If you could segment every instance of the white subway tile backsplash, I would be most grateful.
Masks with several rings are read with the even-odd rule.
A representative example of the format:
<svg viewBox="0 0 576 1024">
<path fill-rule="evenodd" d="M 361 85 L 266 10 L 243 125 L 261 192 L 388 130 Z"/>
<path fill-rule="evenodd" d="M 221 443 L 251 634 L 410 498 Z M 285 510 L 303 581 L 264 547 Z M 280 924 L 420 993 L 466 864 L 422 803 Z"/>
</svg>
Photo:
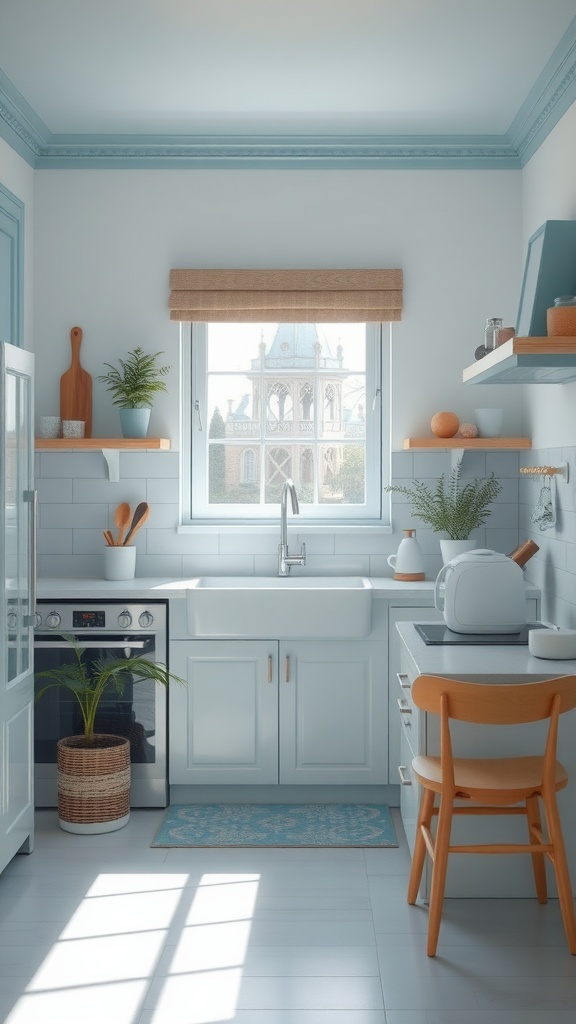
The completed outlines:
<svg viewBox="0 0 576 1024">
<path fill-rule="evenodd" d="M 222 556 L 213 556 L 202 554 L 196 555 L 184 555 L 182 559 L 182 569 L 184 577 L 192 577 L 206 575 L 221 575 L 250 576 L 255 575 L 254 568 L 254 557 L 249 555 L 239 556 L 230 555 Z"/>
<path fill-rule="evenodd" d="M 150 504 L 161 503 L 178 503 L 179 499 L 179 484 L 178 477 L 171 479 L 148 479 L 145 498 Z"/>
<path fill-rule="evenodd" d="M 148 500 L 151 506 L 150 519 L 137 535 L 137 575 L 150 577 L 212 575 L 277 575 L 278 532 L 178 534 L 179 512 L 178 453 L 121 452 L 121 482 L 110 483 L 101 451 L 84 453 L 42 452 L 36 459 L 39 502 L 38 571 L 40 576 L 103 577 L 103 529 L 114 527 L 114 511 L 119 501 L 128 501 L 134 509 L 140 500 Z M 542 617 L 572 627 L 576 626 L 576 448 L 522 452 L 466 452 L 462 468 L 463 480 L 495 473 L 503 487 L 485 527 L 472 536 L 478 546 L 509 552 L 521 541 L 531 536 L 542 549 L 528 564 L 526 577 L 543 591 Z M 296 522 L 289 521 L 290 548 L 307 543 L 307 564 L 298 574 L 324 574 L 392 576 L 386 557 L 397 550 L 405 528 L 414 528 L 423 554 L 427 579 L 434 579 L 441 566 L 439 536 L 411 514 L 410 502 L 398 495 L 392 494 L 393 533 L 299 532 Z M 568 485 L 557 482 L 557 526 L 542 533 L 529 520 L 542 484 L 542 478 L 518 474 L 518 465 L 553 465 L 569 460 L 573 477 Z M 440 474 L 450 475 L 450 453 L 440 452 L 396 452 L 392 454 L 393 482 L 406 485 L 415 477 L 433 483 Z"/>
<path fill-rule="evenodd" d="M 103 480 L 107 477 L 107 467 L 101 451 L 88 451 L 86 452 L 44 452 L 40 454 L 40 465 L 39 474 L 42 478 L 55 477 L 70 477 L 95 478 Z"/>
<path fill-rule="evenodd" d="M 143 531 L 147 536 L 147 554 L 212 554 L 217 555 L 219 551 L 219 538 L 217 534 L 208 535 L 180 534 L 173 529 L 160 529 L 150 528 Z"/>
<path fill-rule="evenodd" d="M 68 503 L 72 502 L 72 480 L 61 478 L 37 478 L 35 485 L 37 493 L 39 510 L 44 503 Z"/>
<path fill-rule="evenodd" d="M 48 529 L 38 528 L 36 535 L 36 546 L 38 555 L 55 554 L 72 554 L 72 532 L 67 529 Z"/>
<path fill-rule="evenodd" d="M 42 528 L 92 528 L 101 530 L 113 525 L 114 520 L 109 513 L 109 506 L 105 504 L 82 505 L 70 503 L 42 503 L 39 508 L 39 523 Z"/>
<path fill-rule="evenodd" d="M 179 452 L 143 452 L 121 451 L 120 456 L 120 473 L 121 479 L 135 478 L 160 479 L 178 479 L 179 465 Z"/>
</svg>

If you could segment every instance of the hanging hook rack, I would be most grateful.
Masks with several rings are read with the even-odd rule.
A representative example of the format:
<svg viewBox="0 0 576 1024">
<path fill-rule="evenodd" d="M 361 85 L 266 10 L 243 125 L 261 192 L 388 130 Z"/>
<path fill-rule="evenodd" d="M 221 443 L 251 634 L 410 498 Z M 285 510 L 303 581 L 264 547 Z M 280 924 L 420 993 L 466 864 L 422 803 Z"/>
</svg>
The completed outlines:
<svg viewBox="0 0 576 1024">
<path fill-rule="evenodd" d="M 547 465 L 541 466 L 520 467 L 520 473 L 527 474 L 545 476 L 563 476 L 565 483 L 569 482 L 569 465 L 567 461 L 558 466 L 551 466 Z"/>
</svg>

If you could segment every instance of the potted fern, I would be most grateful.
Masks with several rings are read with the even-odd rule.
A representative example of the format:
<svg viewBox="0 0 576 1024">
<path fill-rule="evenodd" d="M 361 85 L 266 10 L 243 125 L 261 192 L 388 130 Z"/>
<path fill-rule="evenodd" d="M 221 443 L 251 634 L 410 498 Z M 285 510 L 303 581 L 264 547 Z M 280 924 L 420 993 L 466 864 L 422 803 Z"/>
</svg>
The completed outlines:
<svg viewBox="0 0 576 1024">
<path fill-rule="evenodd" d="M 493 473 L 487 478 L 476 478 L 462 486 L 460 480 L 460 466 L 452 470 L 448 480 L 443 473 L 432 488 L 417 479 L 410 486 L 399 485 L 389 486 L 386 490 L 404 495 L 410 500 L 413 515 L 432 527 L 434 532 L 446 534 L 447 539 L 440 540 L 444 564 L 458 554 L 474 547 L 474 542 L 469 539 L 472 532 L 485 524 L 491 513 L 489 506 L 500 493 L 502 486 L 496 479 Z"/>
<path fill-rule="evenodd" d="M 63 830 L 79 834 L 105 833 L 119 829 L 128 822 L 130 814 L 130 729 L 137 725 L 130 719 L 123 728 L 126 717 L 117 712 L 123 698 L 131 708 L 130 695 L 132 687 L 145 680 L 152 680 L 165 687 L 172 681 L 185 684 L 184 680 L 172 673 L 162 664 L 140 657 L 90 659 L 85 649 L 67 636 L 73 655 L 71 662 L 36 674 L 36 681 L 46 681 L 36 692 L 35 701 L 40 700 L 48 691 L 58 687 L 66 688 L 75 698 L 81 714 L 82 732 L 59 740 L 57 744 L 58 823 Z M 117 711 L 106 722 L 127 733 L 121 736 L 99 730 L 98 710 L 111 702 Z"/>
<path fill-rule="evenodd" d="M 157 366 L 157 359 L 162 353 L 146 353 L 139 346 L 129 352 L 125 360 L 119 358 L 120 370 L 109 363 L 103 364 L 109 368 L 107 373 L 98 377 L 97 380 L 107 385 L 107 389 L 113 396 L 113 404 L 119 407 L 121 426 L 123 437 L 145 438 L 147 435 L 152 403 L 154 398 L 158 393 L 167 391 L 166 382 L 162 379 L 171 369 L 169 365 Z"/>
</svg>

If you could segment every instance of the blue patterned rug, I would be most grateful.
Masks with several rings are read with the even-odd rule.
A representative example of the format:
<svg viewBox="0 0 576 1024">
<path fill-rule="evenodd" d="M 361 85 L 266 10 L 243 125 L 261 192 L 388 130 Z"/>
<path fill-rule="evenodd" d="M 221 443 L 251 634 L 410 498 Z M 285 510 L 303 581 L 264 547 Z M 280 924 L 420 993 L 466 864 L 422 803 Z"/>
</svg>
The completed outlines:
<svg viewBox="0 0 576 1024">
<path fill-rule="evenodd" d="M 151 845 L 157 847 L 397 847 L 397 841 L 388 806 L 383 805 L 319 804 L 239 804 L 177 805 L 168 808 L 163 822 Z"/>
</svg>

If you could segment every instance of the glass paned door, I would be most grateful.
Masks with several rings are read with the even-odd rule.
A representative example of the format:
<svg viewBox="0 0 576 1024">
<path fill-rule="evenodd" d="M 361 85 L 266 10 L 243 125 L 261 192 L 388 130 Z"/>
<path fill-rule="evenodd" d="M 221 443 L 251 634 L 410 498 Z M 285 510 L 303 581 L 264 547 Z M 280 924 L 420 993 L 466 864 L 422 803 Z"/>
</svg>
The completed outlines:
<svg viewBox="0 0 576 1024">
<path fill-rule="evenodd" d="M 33 706 L 34 686 L 32 649 L 33 615 L 35 596 L 34 545 L 33 438 L 33 359 L 32 354 L 3 342 L 0 347 L 1 388 L 0 409 L 0 560 L 4 566 L 4 580 L 0 592 L 0 748 L 2 752 L 2 800 L 0 806 L 0 871 L 19 850 L 31 851 L 33 843 L 34 814 L 33 795 Z"/>
</svg>

